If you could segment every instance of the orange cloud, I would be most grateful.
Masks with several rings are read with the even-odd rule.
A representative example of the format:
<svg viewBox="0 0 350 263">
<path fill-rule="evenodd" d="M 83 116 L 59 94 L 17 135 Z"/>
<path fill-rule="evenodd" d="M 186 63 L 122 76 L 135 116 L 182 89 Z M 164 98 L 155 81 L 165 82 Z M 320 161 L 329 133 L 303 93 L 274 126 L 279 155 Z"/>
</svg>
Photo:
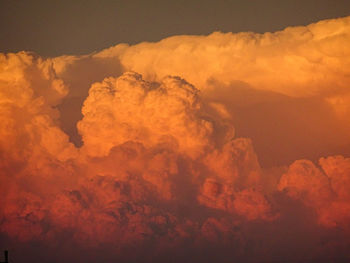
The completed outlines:
<svg viewBox="0 0 350 263">
<path fill-rule="evenodd" d="M 162 261 L 174 253 L 180 262 L 189 252 L 195 261 L 224 261 L 230 258 L 237 261 L 284 259 L 280 251 L 299 256 L 320 257 L 323 246 L 319 241 L 325 237 L 324 246 L 342 255 L 349 256 L 345 246 L 349 244 L 350 194 L 350 160 L 347 156 L 350 139 L 348 100 L 349 95 L 350 21 L 347 17 L 317 23 L 303 27 L 288 28 L 280 32 L 260 34 L 248 33 L 214 33 L 208 36 L 175 36 L 156 43 L 142 43 L 132 46 L 123 44 L 95 53 L 82 56 L 66 56 L 45 59 L 27 52 L 0 55 L 0 190 L 2 194 L 0 210 L 0 240 L 11 240 L 22 245 L 37 242 L 55 247 L 68 246 L 94 250 L 109 248 L 111 260 L 132 261 Z"/>
<path fill-rule="evenodd" d="M 212 123 L 200 116 L 200 106 L 197 91 L 192 85 L 177 77 L 167 77 L 160 83 L 150 83 L 143 80 L 140 74 L 133 73 L 124 73 L 121 77 L 105 79 L 102 83 L 95 83 L 89 91 L 89 95 L 85 102 L 82 110 L 84 117 L 77 125 L 84 141 L 84 148 L 93 156 L 107 155 L 111 148 L 129 141 L 139 142 L 147 146 L 153 146 L 159 144 L 171 144 L 181 152 L 193 156 L 200 154 L 204 148 L 211 146 L 209 141 L 213 130 Z"/>
<path fill-rule="evenodd" d="M 293 198 L 298 199 L 310 207 L 314 208 L 318 215 L 319 223 L 329 227 L 343 227 L 349 230 L 350 207 L 349 205 L 350 197 L 349 193 L 350 183 L 350 159 L 339 156 L 333 156 L 326 158 L 321 158 L 319 162 L 321 169 L 316 167 L 311 161 L 297 161 L 290 166 L 287 173 L 283 175 L 278 186 L 279 190 L 285 190 Z"/>
</svg>

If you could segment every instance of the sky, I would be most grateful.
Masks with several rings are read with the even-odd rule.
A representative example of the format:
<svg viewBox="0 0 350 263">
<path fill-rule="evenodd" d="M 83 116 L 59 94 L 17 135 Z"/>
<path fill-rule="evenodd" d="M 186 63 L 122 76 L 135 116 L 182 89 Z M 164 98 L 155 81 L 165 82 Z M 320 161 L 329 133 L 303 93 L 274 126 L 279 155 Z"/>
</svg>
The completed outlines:
<svg viewBox="0 0 350 263">
<path fill-rule="evenodd" d="M 13 52 L 23 50 L 33 51 L 43 56 L 54 56 L 66 54 L 84 54 L 112 46 L 118 43 L 127 43 L 134 44 L 145 41 L 158 41 L 166 37 L 174 35 L 206 35 L 215 31 L 230 32 L 252 31 L 260 33 L 277 31 L 289 26 L 304 25 L 324 19 L 346 16 L 350 13 L 350 3 L 346 0 L 267 0 L 263 1 L 257 0 L 246 1 L 242 0 L 210 0 L 190 1 L 180 0 L 176 1 L 140 0 L 120 1 L 102 0 L 48 1 L 40 0 L 22 1 L 0 0 L 0 52 Z"/>
<path fill-rule="evenodd" d="M 142 262 L 256 263 L 265 262 L 350 262 L 350 13 L 345 1 L 254 1 L 247 2 L 213 1 L 139 2 L 41 1 L 1 1 L 0 94 L 0 250 L 9 250 L 10 262 Z"/>
</svg>

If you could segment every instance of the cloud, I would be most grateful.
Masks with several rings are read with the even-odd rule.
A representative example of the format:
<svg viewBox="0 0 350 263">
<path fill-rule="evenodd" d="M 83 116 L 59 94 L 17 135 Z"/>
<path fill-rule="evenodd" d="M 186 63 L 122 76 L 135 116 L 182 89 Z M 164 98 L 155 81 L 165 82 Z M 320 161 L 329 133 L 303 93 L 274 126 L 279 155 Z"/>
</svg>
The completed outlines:
<svg viewBox="0 0 350 263">
<path fill-rule="evenodd" d="M 350 24 L 350 17 L 338 19 L 327 20 L 306 26 L 290 27 L 275 33 L 256 34 L 250 32 L 237 34 L 216 32 L 208 36 L 176 36 L 168 38 L 156 43 L 142 43 L 130 47 L 123 44 L 98 52 L 95 57 L 114 57 L 120 60 L 122 66 L 127 70 L 132 70 L 140 73 L 150 80 L 159 80 L 167 75 L 176 75 L 181 76 L 201 90 L 208 89 L 208 82 L 214 79 L 226 84 L 239 80 L 257 89 L 272 91 L 295 97 L 332 93 L 338 90 L 347 89 L 349 81 L 348 71 L 350 50 L 347 44 L 350 40 L 349 30 Z"/>
<path fill-rule="evenodd" d="M 95 83 L 91 88 L 82 110 L 84 117 L 77 125 L 84 141 L 84 148 L 93 156 L 107 155 L 111 148 L 128 141 L 140 142 L 147 146 L 153 146 L 157 144 L 173 144 L 180 152 L 195 156 L 201 153 L 205 147 L 210 147 L 209 139 L 213 129 L 212 123 L 200 117 L 200 107 L 197 95 L 198 91 L 190 84 L 178 77 L 167 77 L 160 83 L 153 83 L 145 82 L 139 74 L 133 73 L 125 73 L 117 79 L 113 78 L 107 78 L 101 83 Z"/>
<path fill-rule="evenodd" d="M 198 222 L 194 215 L 184 218 L 180 217 L 176 204 L 205 211 L 196 197 L 205 181 L 217 173 L 229 190 L 233 181 L 238 181 L 240 191 L 251 186 L 250 182 L 259 172 L 259 166 L 249 139 L 233 139 L 233 127 L 226 122 L 227 115 L 220 119 L 225 107 L 216 103 L 222 113 L 207 111 L 201 107 L 201 99 L 196 88 L 179 77 L 165 77 L 161 83 L 144 81 L 139 73 L 127 72 L 118 78 L 110 77 L 93 84 L 82 108 L 83 118 L 77 125 L 84 144 L 78 149 L 68 141 L 68 137 L 56 124 L 58 115 L 54 108 L 55 104 L 51 105 L 41 96 L 42 106 L 48 113 L 36 111 L 22 122 L 16 124 L 27 127 L 21 130 L 31 140 L 21 147 L 3 147 L 4 154 L 25 151 L 34 154 L 21 162 L 23 167 L 10 176 L 11 168 L 3 174 L 7 182 L 4 208 L 1 213 L 2 217 L 1 231 L 17 241 L 26 242 L 33 240 L 51 242 L 66 232 L 79 246 L 94 247 L 102 243 L 112 243 L 119 249 L 137 243 L 144 244 L 156 237 L 163 240 L 169 248 L 187 240 L 205 239 L 211 242 L 217 238 L 206 234 L 208 222 Z M 244 208 L 246 201 L 241 192 L 232 198 L 237 209 L 232 211 L 230 207 L 215 207 L 226 212 L 240 215 L 247 220 L 266 219 L 263 215 L 270 206 L 261 194 L 246 190 L 255 201 Z M 215 160 L 224 156 L 227 161 L 235 154 L 237 159 L 231 163 L 222 162 L 215 166 Z M 218 220 L 209 216 L 209 221 L 216 222 L 219 231 L 223 230 Z M 262 205 L 267 207 L 251 215 L 251 211 Z M 254 163 L 256 171 L 250 171 L 249 163 Z M 23 114 L 32 108 L 21 108 Z M 28 101 L 37 99 L 29 96 Z"/>
<path fill-rule="evenodd" d="M 349 53 L 348 45 L 349 39 L 349 17 L 327 20 L 305 26 L 287 28 L 279 32 L 260 34 L 250 32 L 237 34 L 216 32 L 207 36 L 174 36 L 155 43 L 142 43 L 135 45 L 120 44 L 102 51 L 83 56 L 64 56 L 52 59 L 57 75 L 74 88 L 70 91 L 74 99 L 66 99 L 61 107 L 63 130 L 70 133 L 77 146 L 81 144 L 75 125 L 82 117 L 79 113 L 80 108 L 87 95 L 87 90 L 92 83 L 109 76 L 118 77 L 124 72 L 131 71 L 141 74 L 147 82 L 161 82 L 167 76 L 179 76 L 200 90 L 202 99 L 206 101 L 206 105 L 223 104 L 235 125 L 236 133 L 239 137 L 248 137 L 253 140 L 255 149 L 263 166 L 287 165 L 301 157 L 317 161 L 320 157 L 332 154 L 350 154 L 349 149 L 350 142 L 349 138 L 350 128 L 348 119 Z M 269 154 L 265 153 L 266 149 L 270 149 Z M 298 112 L 304 112 L 302 117 Z M 318 118 L 321 113 L 324 118 Z"/>
<path fill-rule="evenodd" d="M 59 112 L 53 108 L 68 94 L 68 88 L 64 85 L 63 81 L 56 76 L 52 63 L 34 55 L 27 53 L 21 52 L 16 54 L 1 55 L 0 59 L 1 69 L 0 78 L 1 112 L 0 110 L 1 128 L 1 140 L 0 138 L 1 151 L 6 157 L 4 158 L 28 159 L 42 151 L 59 159 L 68 159 L 76 154 L 76 149 L 69 141 L 68 136 L 62 132 L 58 125 Z"/>
<path fill-rule="evenodd" d="M 342 156 L 332 156 L 325 158 L 321 158 L 319 161 L 320 168 L 317 168 L 312 162 L 305 160 L 296 161 L 290 166 L 287 173 L 283 175 L 278 186 L 279 190 L 285 190 L 289 196 L 295 199 L 299 199 L 308 206 L 314 209 L 318 216 L 319 223 L 328 227 L 342 227 L 348 231 L 349 227 L 350 205 L 349 207 L 350 196 L 348 192 L 350 185 L 350 179 L 349 175 L 350 169 L 350 158 L 345 158 Z"/>
<path fill-rule="evenodd" d="M 62 255 L 75 255 L 68 262 L 97 259 L 100 253 L 105 261 L 137 262 L 164 261 L 207 261 L 226 262 L 230 259 L 242 262 L 291 259 L 348 257 L 350 206 L 350 162 L 349 156 L 350 134 L 348 101 L 349 93 L 349 17 L 317 22 L 309 26 L 288 28 L 280 32 L 260 34 L 248 33 L 214 33 L 208 36 L 175 36 L 156 43 L 142 43 L 132 46 L 121 44 L 102 51 L 82 56 L 64 56 L 44 59 L 38 55 L 26 52 L 0 54 L 0 190 L 2 194 L 0 210 L 0 240 L 12 244 L 15 251 L 38 244 L 46 251 L 62 249 Z M 53 261 L 49 252 L 41 261 Z M 34 261 L 36 253 L 29 253 L 30 261 Z"/>
</svg>

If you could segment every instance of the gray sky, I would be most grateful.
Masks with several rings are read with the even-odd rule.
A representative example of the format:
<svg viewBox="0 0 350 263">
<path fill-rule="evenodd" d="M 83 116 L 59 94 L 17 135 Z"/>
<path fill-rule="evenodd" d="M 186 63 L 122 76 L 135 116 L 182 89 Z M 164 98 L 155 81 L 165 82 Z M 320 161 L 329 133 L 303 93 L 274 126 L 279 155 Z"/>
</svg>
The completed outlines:
<svg viewBox="0 0 350 263">
<path fill-rule="evenodd" d="M 62 0 L 58 1 L 36 0 L 0 0 L 0 52 L 27 50 L 34 51 L 45 56 L 52 56 L 64 54 L 81 54 L 99 50 L 123 42 L 133 44 L 144 41 L 156 41 L 172 35 L 187 34 L 208 34 L 214 31 L 233 32 L 248 31 L 261 32 L 281 30 L 287 26 L 304 25 L 324 19 L 350 15 L 350 0 L 344 0 L 225 0 L 197 0 L 158 1 L 154 0 L 98 0 Z"/>
</svg>

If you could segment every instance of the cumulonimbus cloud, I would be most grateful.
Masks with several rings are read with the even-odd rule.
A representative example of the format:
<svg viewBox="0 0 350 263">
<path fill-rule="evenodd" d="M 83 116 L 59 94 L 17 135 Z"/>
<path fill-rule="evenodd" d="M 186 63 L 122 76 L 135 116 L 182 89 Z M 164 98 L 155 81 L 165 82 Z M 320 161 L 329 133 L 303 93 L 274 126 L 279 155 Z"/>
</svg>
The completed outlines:
<svg viewBox="0 0 350 263">
<path fill-rule="evenodd" d="M 175 36 L 156 43 L 143 43 L 133 46 L 122 44 L 86 56 L 64 56 L 46 59 L 28 52 L 0 55 L 0 172 L 1 184 L 0 233 L 8 239 L 25 245 L 35 242 L 57 246 L 69 244 L 85 249 L 99 250 L 101 246 L 109 248 L 106 259 L 149 261 L 166 259 L 168 255 L 176 254 L 179 260 L 191 251 L 188 256 L 197 261 L 210 259 L 221 261 L 228 257 L 239 261 L 285 259 L 279 252 L 282 247 L 295 257 L 349 256 L 346 246 L 349 242 L 350 196 L 350 162 L 345 148 L 350 145 L 349 106 L 350 89 L 350 18 L 346 17 L 288 29 L 274 33 L 214 33 L 208 36 Z M 287 164 L 280 152 L 295 159 Z M 285 238 L 291 228 L 295 237 Z M 81 146 L 74 138 L 81 137 Z M 296 246 L 295 240 L 304 240 Z"/>
</svg>

